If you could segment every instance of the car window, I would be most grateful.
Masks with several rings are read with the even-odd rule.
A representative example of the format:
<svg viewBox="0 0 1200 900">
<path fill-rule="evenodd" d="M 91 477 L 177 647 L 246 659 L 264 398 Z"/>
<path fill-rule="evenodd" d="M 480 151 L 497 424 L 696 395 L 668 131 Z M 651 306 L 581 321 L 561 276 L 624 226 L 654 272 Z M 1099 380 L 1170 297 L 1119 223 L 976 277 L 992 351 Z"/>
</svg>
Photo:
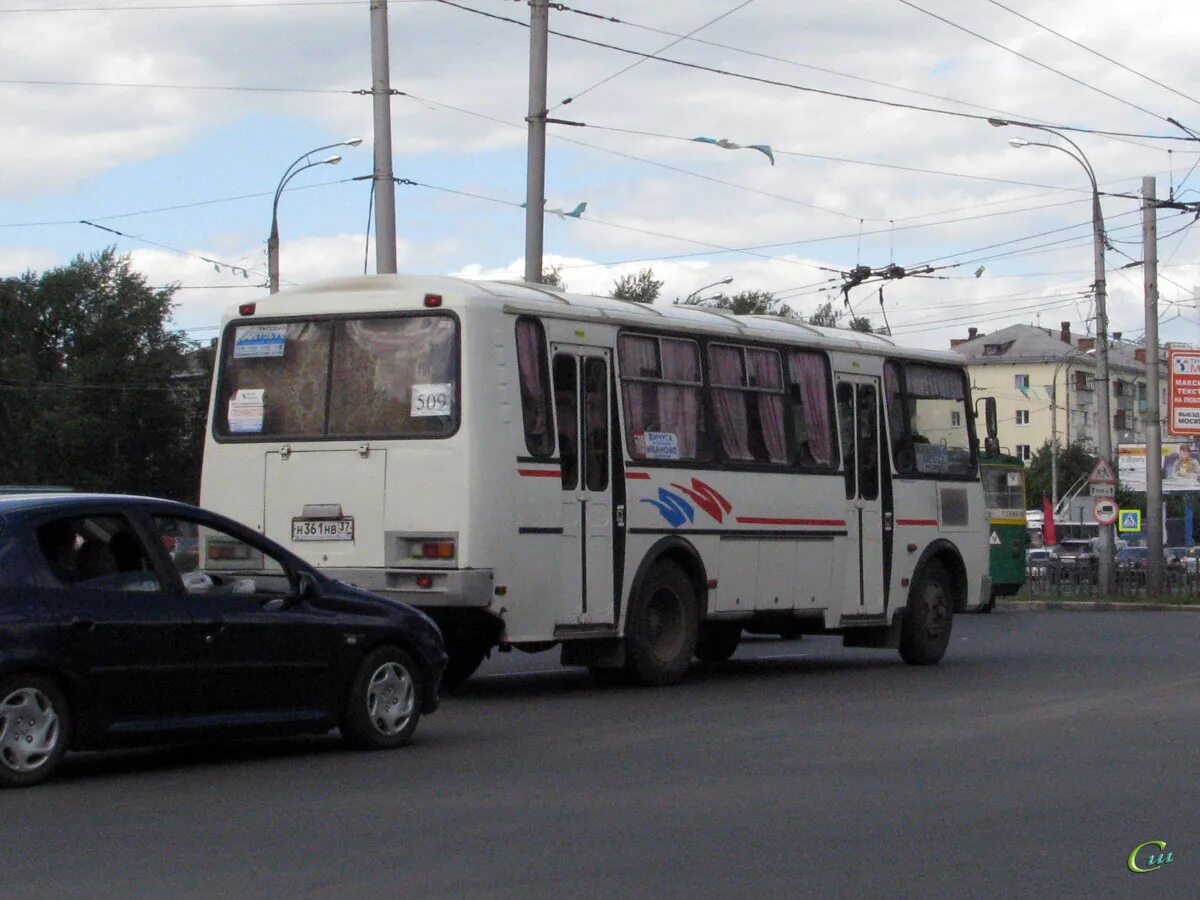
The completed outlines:
<svg viewBox="0 0 1200 900">
<path fill-rule="evenodd" d="M 153 520 L 156 530 L 174 565 L 188 593 L 209 595 L 284 596 L 293 590 L 287 567 L 274 554 L 225 530 L 204 522 L 183 517 L 155 516 Z"/>
<path fill-rule="evenodd" d="M 45 566 L 59 585 L 73 589 L 151 592 L 161 592 L 163 588 L 143 541 L 123 516 L 105 515 L 62 518 L 42 524 L 37 530 L 37 546 Z"/>
</svg>

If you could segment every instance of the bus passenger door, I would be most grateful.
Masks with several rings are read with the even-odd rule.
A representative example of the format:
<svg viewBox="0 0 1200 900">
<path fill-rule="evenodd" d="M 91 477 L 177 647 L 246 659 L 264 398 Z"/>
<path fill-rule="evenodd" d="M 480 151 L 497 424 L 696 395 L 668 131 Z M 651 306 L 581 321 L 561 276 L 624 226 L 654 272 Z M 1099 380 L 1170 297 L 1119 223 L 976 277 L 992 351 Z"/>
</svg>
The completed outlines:
<svg viewBox="0 0 1200 900">
<path fill-rule="evenodd" d="M 836 398 L 845 482 L 847 537 L 846 552 L 839 554 L 846 577 L 841 613 L 843 620 L 881 617 L 884 613 L 884 528 L 892 525 L 884 520 L 882 501 L 879 405 L 879 379 L 874 377 L 839 375 L 837 379 Z"/>
<path fill-rule="evenodd" d="M 610 352 L 606 349 L 553 344 L 553 379 L 562 489 L 561 516 L 563 549 L 557 560 L 545 560 L 545 564 L 559 566 L 562 573 L 560 606 L 557 621 L 561 625 L 614 624 L 613 539 L 610 433 L 612 399 L 609 390 Z"/>
</svg>

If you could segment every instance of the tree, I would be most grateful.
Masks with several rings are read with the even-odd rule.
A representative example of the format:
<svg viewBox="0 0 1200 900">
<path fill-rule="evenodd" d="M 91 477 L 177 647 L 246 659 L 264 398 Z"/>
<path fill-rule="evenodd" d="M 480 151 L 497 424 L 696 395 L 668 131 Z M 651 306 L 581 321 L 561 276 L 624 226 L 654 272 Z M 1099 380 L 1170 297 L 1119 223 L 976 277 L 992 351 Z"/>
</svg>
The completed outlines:
<svg viewBox="0 0 1200 900">
<path fill-rule="evenodd" d="M 153 290 L 125 257 L 112 248 L 38 275 L 32 272 L 0 282 L 0 433 L 4 434 L 4 453 L 0 455 L 0 484 L 62 484 L 78 489 L 146 493 L 194 501 L 197 496 L 212 353 L 188 356 L 193 347 L 167 328 L 174 288 Z"/>
<path fill-rule="evenodd" d="M 652 268 L 647 268 L 639 271 L 636 275 L 624 275 L 616 280 L 610 294 L 612 298 L 644 303 L 653 303 L 658 297 L 664 282 L 655 278 Z"/>
<path fill-rule="evenodd" d="M 745 290 L 729 297 L 722 293 L 706 298 L 693 298 L 675 302 L 687 305 L 705 306 L 725 310 L 738 315 L 764 314 L 795 317 L 794 311 L 785 304 L 779 304 L 772 292 L 761 290 Z"/>
<path fill-rule="evenodd" d="M 1085 440 L 1078 439 L 1065 446 L 1060 444 L 1057 456 L 1059 498 L 1063 496 L 1078 479 L 1086 477 L 1096 462 L 1096 456 Z M 1040 508 L 1043 496 L 1052 498 L 1051 457 L 1051 442 L 1047 441 L 1034 452 L 1026 471 L 1026 498 L 1030 508 Z"/>
<path fill-rule="evenodd" d="M 567 291 L 567 286 L 561 275 L 561 266 L 552 266 L 547 268 L 543 268 L 541 282 L 548 286 L 555 287 L 563 291 Z"/>
<path fill-rule="evenodd" d="M 827 301 L 818 308 L 808 319 L 809 324 L 826 327 L 838 328 L 843 327 L 840 323 L 843 313 L 835 309 L 832 301 Z M 868 317 L 850 315 L 848 329 L 865 333 L 873 333 L 873 328 Z"/>
</svg>

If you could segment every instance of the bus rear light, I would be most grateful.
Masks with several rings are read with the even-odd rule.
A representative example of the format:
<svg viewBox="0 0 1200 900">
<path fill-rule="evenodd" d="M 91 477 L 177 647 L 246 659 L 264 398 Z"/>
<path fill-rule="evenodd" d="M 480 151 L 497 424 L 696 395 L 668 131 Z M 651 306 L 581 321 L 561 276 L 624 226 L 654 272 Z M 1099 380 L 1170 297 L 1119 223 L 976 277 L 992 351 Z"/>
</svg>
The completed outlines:
<svg viewBox="0 0 1200 900">
<path fill-rule="evenodd" d="M 425 589 L 431 588 L 433 585 L 433 580 L 432 576 L 425 575 L 421 575 L 416 578 L 416 583 L 417 587 Z"/>
<path fill-rule="evenodd" d="M 416 541 L 411 546 L 411 557 L 415 559 L 431 559 L 449 560 L 455 558 L 455 545 L 453 541 L 437 540 L 429 540 L 427 541 Z"/>
<path fill-rule="evenodd" d="M 251 302 L 241 304 L 238 309 L 241 316 L 250 316 L 255 314 L 256 308 L 256 303 Z"/>
<path fill-rule="evenodd" d="M 432 293 L 424 295 L 424 306 L 427 308 L 436 308 L 442 306 L 443 299 L 441 295 L 433 294 Z"/>
</svg>

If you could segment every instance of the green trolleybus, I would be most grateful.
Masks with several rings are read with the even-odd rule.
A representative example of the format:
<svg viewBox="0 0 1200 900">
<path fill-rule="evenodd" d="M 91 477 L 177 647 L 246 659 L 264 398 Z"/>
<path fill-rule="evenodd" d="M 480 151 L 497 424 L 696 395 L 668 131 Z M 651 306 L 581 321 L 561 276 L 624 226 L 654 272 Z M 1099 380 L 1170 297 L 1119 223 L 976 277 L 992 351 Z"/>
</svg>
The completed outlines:
<svg viewBox="0 0 1200 900">
<path fill-rule="evenodd" d="M 1024 465 L 1019 458 L 998 452 L 986 453 L 980 455 L 980 470 L 989 521 L 989 566 L 991 582 L 991 597 L 985 607 L 988 612 L 994 607 L 995 597 L 1015 595 L 1025 582 L 1025 562 L 1028 539 L 1024 482 Z"/>
</svg>

